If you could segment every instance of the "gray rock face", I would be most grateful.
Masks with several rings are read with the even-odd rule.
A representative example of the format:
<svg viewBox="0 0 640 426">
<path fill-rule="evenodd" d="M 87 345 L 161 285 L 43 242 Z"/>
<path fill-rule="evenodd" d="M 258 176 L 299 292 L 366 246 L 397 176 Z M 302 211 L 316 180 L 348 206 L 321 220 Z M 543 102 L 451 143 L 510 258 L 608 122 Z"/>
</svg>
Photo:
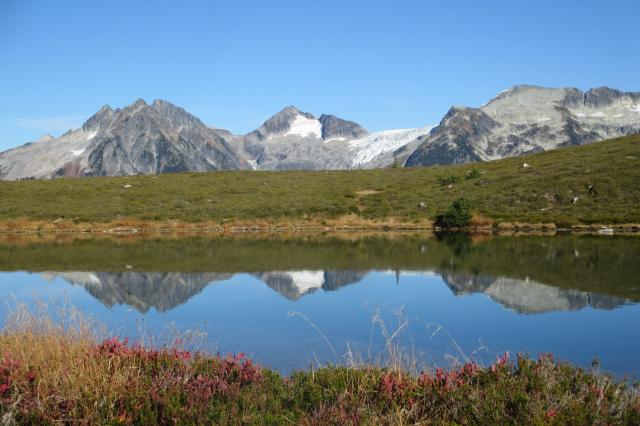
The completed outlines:
<svg viewBox="0 0 640 426">
<path fill-rule="evenodd" d="M 552 89 L 534 86 L 517 86 L 502 93 L 480 108 L 455 107 L 450 110 L 440 123 L 406 160 L 407 167 L 463 163 L 498 159 L 552 149 L 567 145 L 578 145 L 640 132 L 640 93 L 623 92 L 604 87 L 592 89 L 584 92 L 574 88 Z"/>
<path fill-rule="evenodd" d="M 185 171 L 197 171 L 238 169 L 247 167 L 246 163 L 230 148 L 225 138 L 182 109 L 167 102 L 156 100 L 151 106 L 141 100 L 122 110 L 114 118 L 110 117 L 105 129 L 98 132 L 91 146 L 86 174 L 95 175 L 115 175 L 148 174 Z"/>
<path fill-rule="evenodd" d="M 356 123 L 352 121 L 344 120 L 333 115 L 322 114 L 319 120 L 322 127 L 322 140 L 328 140 L 335 138 L 356 139 L 364 136 L 368 134 L 366 130 Z"/>
</svg>

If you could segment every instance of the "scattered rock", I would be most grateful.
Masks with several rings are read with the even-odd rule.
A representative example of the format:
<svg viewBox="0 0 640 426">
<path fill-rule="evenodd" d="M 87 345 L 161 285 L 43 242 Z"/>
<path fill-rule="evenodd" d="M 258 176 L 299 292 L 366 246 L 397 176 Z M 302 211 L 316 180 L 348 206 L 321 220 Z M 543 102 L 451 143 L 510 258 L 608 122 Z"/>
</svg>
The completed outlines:
<svg viewBox="0 0 640 426">
<path fill-rule="evenodd" d="M 122 187 L 125 189 L 127 189 L 132 187 L 132 186 L 131 184 L 127 184 Z"/>
</svg>

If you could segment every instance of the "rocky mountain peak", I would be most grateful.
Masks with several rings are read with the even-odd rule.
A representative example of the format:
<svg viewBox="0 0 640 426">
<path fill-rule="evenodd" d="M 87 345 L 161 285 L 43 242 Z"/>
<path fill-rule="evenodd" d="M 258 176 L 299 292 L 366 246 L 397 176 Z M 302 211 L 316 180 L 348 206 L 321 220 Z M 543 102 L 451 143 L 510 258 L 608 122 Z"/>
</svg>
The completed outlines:
<svg viewBox="0 0 640 426">
<path fill-rule="evenodd" d="M 288 131 L 296 118 L 300 116 L 310 120 L 315 120 L 315 117 L 309 113 L 301 111 L 294 106 L 291 105 L 284 108 L 282 110 L 271 117 L 263 123 L 262 128 L 268 133 L 273 134 L 282 133 Z"/>
<path fill-rule="evenodd" d="M 82 129 L 85 131 L 97 131 L 104 128 L 108 127 L 113 120 L 117 112 L 107 105 L 103 105 L 98 112 L 91 117 L 83 124 Z"/>
<path fill-rule="evenodd" d="M 604 86 L 591 89 L 584 93 L 584 106 L 594 108 L 605 107 L 610 105 L 622 98 L 626 96 L 630 97 L 633 100 L 640 100 L 640 93 L 627 93 Z"/>
<path fill-rule="evenodd" d="M 151 105 L 155 112 L 160 115 L 162 119 L 167 121 L 172 127 L 182 127 L 205 126 L 198 118 L 192 115 L 182 108 L 175 105 L 170 102 L 156 98 Z"/>
<path fill-rule="evenodd" d="M 138 98 L 134 103 L 130 105 L 130 108 L 139 108 L 148 106 L 148 105 L 144 99 L 140 98 Z"/>
<path fill-rule="evenodd" d="M 322 114 L 319 120 L 322 126 L 322 139 L 327 140 L 334 138 L 356 139 L 367 135 L 368 131 L 363 128 L 357 123 L 339 118 L 333 115 L 326 114 Z"/>
</svg>

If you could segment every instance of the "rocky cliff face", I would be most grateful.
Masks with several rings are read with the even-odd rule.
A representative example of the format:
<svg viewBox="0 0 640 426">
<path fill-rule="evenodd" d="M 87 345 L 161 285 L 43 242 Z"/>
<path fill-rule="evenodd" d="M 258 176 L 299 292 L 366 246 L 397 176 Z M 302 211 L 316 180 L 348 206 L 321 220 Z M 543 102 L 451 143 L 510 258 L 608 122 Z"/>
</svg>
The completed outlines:
<svg viewBox="0 0 640 426">
<path fill-rule="evenodd" d="M 498 159 L 557 148 L 562 146 L 583 144 L 640 132 L 640 93 L 622 92 L 604 87 L 589 90 L 585 92 L 572 88 L 551 89 L 535 86 L 517 86 L 502 93 L 480 108 L 454 107 L 448 112 L 440 123 L 406 160 L 406 166 L 410 167 L 443 164 L 454 164 Z"/>
<path fill-rule="evenodd" d="M 323 140 L 340 139 L 348 140 L 360 138 L 368 134 L 368 132 L 358 124 L 354 122 L 341 119 L 333 115 L 321 114 L 319 121 L 322 127 L 322 134 L 321 136 Z"/>
</svg>

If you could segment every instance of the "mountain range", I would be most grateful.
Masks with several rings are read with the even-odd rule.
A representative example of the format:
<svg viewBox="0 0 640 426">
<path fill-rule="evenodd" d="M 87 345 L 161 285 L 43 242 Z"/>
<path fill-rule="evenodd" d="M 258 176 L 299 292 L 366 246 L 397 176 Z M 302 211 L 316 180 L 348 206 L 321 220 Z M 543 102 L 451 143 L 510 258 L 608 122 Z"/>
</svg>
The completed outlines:
<svg viewBox="0 0 640 426">
<path fill-rule="evenodd" d="M 315 116 L 290 105 L 271 117 L 255 130 L 245 135 L 235 135 L 226 130 L 206 125 L 201 120 L 167 101 L 156 100 L 149 104 L 140 99 L 121 110 L 104 106 L 78 129 L 73 129 L 56 138 L 49 136 L 0 153 L 0 179 L 13 179 L 150 174 L 171 172 L 250 169 L 261 170 L 313 170 L 375 168 L 396 166 L 416 167 L 492 160 L 573 145 L 584 144 L 640 132 L 640 92 L 623 92 L 604 87 L 583 91 L 573 88 L 548 88 L 521 84 L 503 92 L 479 108 L 454 106 L 450 109 L 439 124 L 410 129 L 398 129 L 370 132 L 357 123 L 328 114 Z"/>
</svg>

